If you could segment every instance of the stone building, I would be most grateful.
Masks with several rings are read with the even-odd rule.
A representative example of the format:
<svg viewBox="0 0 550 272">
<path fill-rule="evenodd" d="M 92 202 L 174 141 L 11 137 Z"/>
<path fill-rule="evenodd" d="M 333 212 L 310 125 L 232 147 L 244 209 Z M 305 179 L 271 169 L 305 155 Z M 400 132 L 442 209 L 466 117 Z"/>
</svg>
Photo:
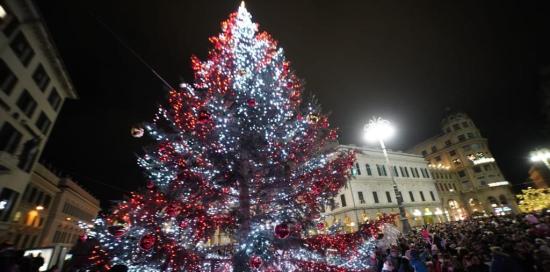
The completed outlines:
<svg viewBox="0 0 550 272">
<path fill-rule="evenodd" d="M 12 227 L 14 208 L 18 206 L 30 180 L 32 172 L 49 136 L 56 119 L 65 100 L 77 98 L 77 95 L 53 41 L 36 7 L 31 0 L 7 0 L 0 2 L 0 183 L 0 236 L 9 232 Z M 23 205 L 29 204 L 24 201 Z"/>
<path fill-rule="evenodd" d="M 436 178 L 438 191 L 441 195 L 443 205 L 452 215 L 453 219 L 458 219 L 464 216 L 475 215 L 503 214 L 517 211 L 517 205 L 509 183 L 502 174 L 495 158 L 489 148 L 487 139 L 483 137 L 473 121 L 464 113 L 453 113 L 444 118 L 441 123 L 442 133 L 423 142 L 413 147 L 409 152 L 424 156 L 429 165 L 430 170 Z"/>
<path fill-rule="evenodd" d="M 82 226 L 91 224 L 100 209 L 99 201 L 70 178 L 61 178 L 42 164 L 37 162 L 32 173 L 31 178 L 18 204 L 14 209 L 14 216 L 10 223 L 12 227 L 1 237 L 0 241 L 10 241 L 18 248 L 23 249 L 59 245 L 70 248 L 83 233 Z"/>
<path fill-rule="evenodd" d="M 432 223 L 448 221 L 447 215 L 442 208 L 439 194 L 436 189 L 434 180 L 423 157 L 413 154 L 389 151 L 388 155 L 390 159 L 391 166 L 387 165 L 382 151 L 379 149 L 342 145 L 342 149 L 352 149 L 357 152 L 356 163 L 352 171 L 353 176 L 341 190 L 337 197 L 331 201 L 331 205 L 325 207 L 324 214 L 327 227 L 337 223 L 342 224 L 346 231 L 356 230 L 358 225 L 369 219 L 374 219 L 383 213 L 390 214 L 399 212 L 395 195 L 389 171 L 392 171 L 399 189 L 403 197 L 406 214 L 411 226 L 419 226 Z"/>
</svg>

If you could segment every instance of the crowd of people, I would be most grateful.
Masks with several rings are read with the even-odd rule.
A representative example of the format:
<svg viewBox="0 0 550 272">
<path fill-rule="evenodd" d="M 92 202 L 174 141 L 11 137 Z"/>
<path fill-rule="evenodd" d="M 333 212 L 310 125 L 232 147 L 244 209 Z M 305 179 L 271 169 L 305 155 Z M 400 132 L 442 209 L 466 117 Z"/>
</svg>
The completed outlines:
<svg viewBox="0 0 550 272">
<path fill-rule="evenodd" d="M 400 236 L 395 244 L 390 247 L 379 246 L 371 258 L 371 266 L 375 272 L 521 272 L 545 272 L 550 271 L 550 213 L 540 213 L 473 218 L 467 220 L 436 224 L 413 230 L 409 234 Z"/>
<path fill-rule="evenodd" d="M 388 244 L 386 239 L 381 236 L 378 245 L 370 258 L 370 269 L 374 272 L 550 272 L 550 212 L 475 218 L 462 221 L 450 222 L 426 226 L 419 229 L 415 229 L 406 235 L 397 236 L 393 245 Z M 35 272 L 44 264 L 44 260 L 41 256 L 23 255 L 23 251 L 15 249 L 8 244 L 2 244 L 0 248 L 0 271 L 13 272 Z M 65 264 L 63 271 L 80 271 L 75 263 L 81 262 L 87 258 L 86 250 L 80 254 L 73 249 L 73 254 L 82 258 L 73 258 L 73 263 Z M 117 272 L 126 272 L 127 268 L 121 265 L 112 267 L 110 271 Z M 59 271 L 58 267 L 54 266 L 47 271 Z"/>
<path fill-rule="evenodd" d="M 44 265 L 45 261 L 41 254 L 39 253 L 35 255 L 31 254 L 25 255 L 23 250 L 15 250 L 12 244 L 8 243 L 3 243 L 0 247 L 0 271 L 4 272 L 38 272 L 40 268 Z M 57 266 L 54 266 L 47 270 L 49 272 L 58 272 Z"/>
</svg>

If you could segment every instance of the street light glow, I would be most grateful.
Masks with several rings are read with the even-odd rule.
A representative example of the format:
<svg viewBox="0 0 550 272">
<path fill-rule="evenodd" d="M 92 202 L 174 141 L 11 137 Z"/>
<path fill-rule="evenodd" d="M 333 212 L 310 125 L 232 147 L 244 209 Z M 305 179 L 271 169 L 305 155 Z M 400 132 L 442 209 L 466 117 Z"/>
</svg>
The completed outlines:
<svg viewBox="0 0 550 272">
<path fill-rule="evenodd" d="M 364 127 L 364 137 L 366 141 L 372 142 L 376 141 L 379 143 L 387 165 L 390 170 L 392 168 L 391 164 L 384 141 L 389 138 L 392 137 L 395 132 L 394 128 L 388 120 L 383 119 L 379 117 L 373 117 Z M 389 172 L 395 194 L 397 199 L 397 205 L 399 210 L 400 218 L 402 223 L 403 233 L 406 234 L 410 232 L 411 230 L 410 224 L 406 216 L 406 212 L 403 205 L 403 200 L 394 176 L 391 170 Z"/>
<path fill-rule="evenodd" d="M 388 120 L 383 119 L 379 117 L 377 118 L 375 117 L 366 124 L 364 128 L 364 136 L 366 141 L 373 142 L 383 140 L 390 138 L 394 135 L 395 131 L 394 127 L 391 124 Z"/>
<path fill-rule="evenodd" d="M 546 149 L 541 149 L 543 150 L 538 150 L 530 153 L 530 160 L 533 162 L 547 162 L 550 158 L 550 150 Z"/>
</svg>

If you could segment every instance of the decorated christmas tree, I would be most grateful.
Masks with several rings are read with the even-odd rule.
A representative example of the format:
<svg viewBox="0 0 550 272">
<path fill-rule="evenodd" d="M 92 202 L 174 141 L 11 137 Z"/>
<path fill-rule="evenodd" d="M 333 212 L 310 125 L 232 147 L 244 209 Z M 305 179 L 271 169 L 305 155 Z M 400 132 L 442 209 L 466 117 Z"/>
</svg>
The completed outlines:
<svg viewBox="0 0 550 272">
<path fill-rule="evenodd" d="M 325 228 L 320 211 L 347 181 L 355 154 L 337 150 L 337 134 L 313 97 L 303 95 L 303 84 L 293 72 L 281 49 L 268 33 L 260 31 L 243 5 L 222 24 L 222 33 L 210 39 L 213 47 L 204 62 L 193 56 L 194 84 L 181 84 L 180 89 L 169 91 L 167 104 L 160 107 L 153 121 L 142 126 L 154 142 L 137 161 L 150 179 L 143 191 L 132 194 L 105 216 L 96 220 L 94 228 L 89 231 L 89 240 L 98 242 L 90 259 L 93 268 L 103 270 L 119 263 L 128 266 L 131 271 L 364 271 L 373 245 L 373 237 L 385 221 L 368 222 L 357 232 L 348 234 L 317 230 Z M 229 237 L 226 242 L 215 244 L 211 240 L 215 233 Z"/>
</svg>

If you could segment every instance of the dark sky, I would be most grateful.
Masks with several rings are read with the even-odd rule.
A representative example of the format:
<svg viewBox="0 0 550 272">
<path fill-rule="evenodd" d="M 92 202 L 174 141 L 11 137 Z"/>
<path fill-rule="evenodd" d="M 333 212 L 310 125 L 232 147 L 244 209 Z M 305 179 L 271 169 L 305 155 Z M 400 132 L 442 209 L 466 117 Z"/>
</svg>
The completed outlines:
<svg viewBox="0 0 550 272">
<path fill-rule="evenodd" d="M 360 144 L 362 124 L 373 115 L 381 115 L 395 122 L 398 128 L 397 138 L 388 144 L 395 149 L 405 149 L 438 133 L 440 121 L 447 106 L 467 112 L 489 140 L 490 147 L 506 177 L 517 184 L 523 182 L 527 176 L 529 150 L 545 143 L 539 73 L 541 65 L 548 63 L 548 42 L 544 39 L 550 32 L 543 15 L 547 13 L 534 1 L 383 1 L 340 1 L 296 0 L 280 1 L 250 0 L 245 4 L 262 29 L 268 31 L 280 42 L 298 75 L 307 81 L 306 89 L 317 95 L 325 111 L 330 111 L 332 124 L 340 128 L 340 142 Z M 147 140 L 131 138 L 129 131 L 133 124 L 150 120 L 159 103 L 163 102 L 166 91 L 161 82 L 107 31 L 94 17 L 101 20 L 173 85 L 192 78 L 189 59 L 193 53 L 204 59 L 209 48 L 208 37 L 220 33 L 219 23 L 238 7 L 239 1 L 220 0 L 202 1 L 139 1 L 133 0 L 87 1 L 38 1 L 79 95 L 79 100 L 66 102 L 55 126 L 42 158 L 70 174 L 102 200 L 120 199 L 124 191 L 131 191 L 144 184 L 144 179 L 135 162 L 135 156 Z"/>
</svg>

